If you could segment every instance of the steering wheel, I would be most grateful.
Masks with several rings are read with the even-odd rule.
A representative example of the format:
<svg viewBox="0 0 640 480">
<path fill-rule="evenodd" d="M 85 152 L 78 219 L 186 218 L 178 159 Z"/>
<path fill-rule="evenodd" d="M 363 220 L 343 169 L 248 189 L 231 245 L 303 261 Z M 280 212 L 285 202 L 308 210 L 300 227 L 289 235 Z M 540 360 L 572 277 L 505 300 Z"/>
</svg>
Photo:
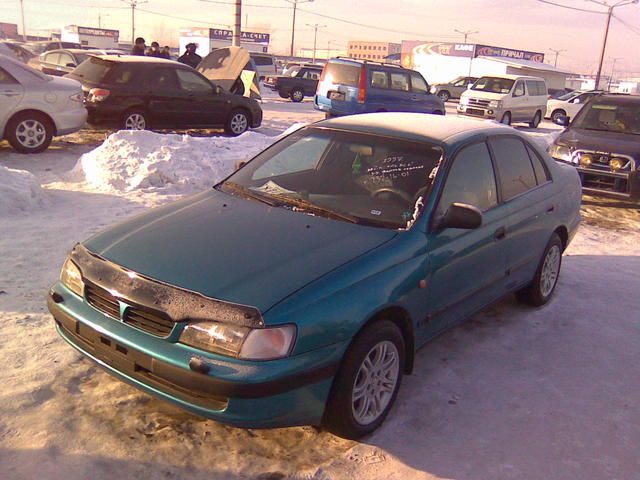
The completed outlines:
<svg viewBox="0 0 640 480">
<path fill-rule="evenodd" d="M 406 193 L 400 190 L 393 188 L 388 187 L 384 187 L 376 190 L 371 193 L 371 196 L 374 197 L 384 193 L 389 193 L 393 194 L 398 197 L 410 204 L 414 204 L 414 200 Z"/>
</svg>

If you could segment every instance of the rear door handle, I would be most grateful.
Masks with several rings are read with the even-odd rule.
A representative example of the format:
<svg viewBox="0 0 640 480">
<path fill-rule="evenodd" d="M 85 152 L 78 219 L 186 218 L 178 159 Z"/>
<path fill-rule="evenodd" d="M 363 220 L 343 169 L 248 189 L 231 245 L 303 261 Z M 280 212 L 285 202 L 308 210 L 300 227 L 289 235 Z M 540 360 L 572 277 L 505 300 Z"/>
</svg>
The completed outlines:
<svg viewBox="0 0 640 480">
<path fill-rule="evenodd" d="M 506 236 L 506 231 L 505 227 L 499 227 L 494 233 L 494 239 L 497 240 L 501 240 L 505 238 Z"/>
<path fill-rule="evenodd" d="M 4 92 L 0 93 L 2 95 L 7 97 L 11 97 L 20 95 L 20 93 L 19 92 L 7 91 L 8 92 Z"/>
<path fill-rule="evenodd" d="M 555 205 L 552 205 L 547 208 L 546 213 L 553 213 L 555 210 Z"/>
</svg>

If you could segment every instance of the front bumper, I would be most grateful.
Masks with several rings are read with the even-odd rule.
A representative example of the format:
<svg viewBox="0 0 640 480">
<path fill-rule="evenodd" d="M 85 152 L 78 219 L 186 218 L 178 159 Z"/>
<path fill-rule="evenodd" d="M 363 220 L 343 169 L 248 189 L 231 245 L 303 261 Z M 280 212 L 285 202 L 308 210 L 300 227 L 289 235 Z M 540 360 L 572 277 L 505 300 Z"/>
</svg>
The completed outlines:
<svg viewBox="0 0 640 480">
<path fill-rule="evenodd" d="M 582 185 L 583 191 L 587 193 L 625 199 L 636 200 L 640 199 L 640 172 L 636 170 L 618 171 L 608 171 L 601 169 L 587 168 L 565 160 L 554 158 L 558 162 L 567 164 L 573 166 L 578 172 Z"/>
<path fill-rule="evenodd" d="M 88 114 L 87 110 L 83 107 L 80 107 L 75 109 L 57 113 L 52 115 L 56 126 L 56 135 L 64 135 L 76 132 L 84 126 L 87 120 Z"/>
<path fill-rule="evenodd" d="M 145 333 L 101 313 L 58 283 L 52 287 L 47 303 L 56 323 L 56 329 L 65 341 L 107 370 L 112 375 L 148 393 L 177 405 L 193 413 L 231 425 L 249 428 L 264 428 L 316 424 L 320 423 L 332 381 L 348 342 L 344 342 L 276 361 L 252 362 L 207 353 Z"/>
<path fill-rule="evenodd" d="M 479 118 L 491 119 L 502 118 L 503 110 L 480 106 L 476 106 L 466 105 L 459 104 L 457 108 L 457 113 L 462 115 Z"/>
</svg>

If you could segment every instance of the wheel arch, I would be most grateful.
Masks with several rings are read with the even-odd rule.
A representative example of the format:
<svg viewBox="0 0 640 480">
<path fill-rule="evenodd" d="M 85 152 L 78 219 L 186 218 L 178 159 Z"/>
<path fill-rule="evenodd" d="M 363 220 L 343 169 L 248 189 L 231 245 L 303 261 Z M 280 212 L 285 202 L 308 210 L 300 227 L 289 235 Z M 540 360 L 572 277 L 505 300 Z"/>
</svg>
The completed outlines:
<svg viewBox="0 0 640 480">
<path fill-rule="evenodd" d="M 563 246 L 563 251 L 567 248 L 569 239 L 568 230 L 565 226 L 561 225 L 556 228 L 553 233 L 557 234 L 560 238 L 562 242 Z"/>
<path fill-rule="evenodd" d="M 27 108 L 13 113 L 6 121 L 3 133 L 2 138 L 6 138 L 7 129 L 13 119 L 17 116 L 21 114 L 28 113 L 35 113 L 44 116 L 48 121 L 53 128 L 53 136 L 57 136 L 57 126 L 55 122 L 51 116 L 45 112 L 41 110 L 31 108 Z"/>
</svg>

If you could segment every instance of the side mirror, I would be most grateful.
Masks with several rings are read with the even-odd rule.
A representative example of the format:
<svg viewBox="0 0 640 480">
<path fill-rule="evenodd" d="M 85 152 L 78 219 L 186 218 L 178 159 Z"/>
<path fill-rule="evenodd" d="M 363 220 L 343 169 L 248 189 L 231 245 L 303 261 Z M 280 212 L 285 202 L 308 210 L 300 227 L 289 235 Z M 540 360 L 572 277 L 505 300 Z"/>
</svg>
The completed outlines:
<svg viewBox="0 0 640 480">
<path fill-rule="evenodd" d="M 457 203 L 453 203 L 448 208 L 443 217 L 437 222 L 436 227 L 439 230 L 450 228 L 469 229 L 467 230 L 475 229 L 481 226 L 483 220 L 481 211 L 473 206 L 467 204 Z"/>
<path fill-rule="evenodd" d="M 570 117 L 562 115 L 555 117 L 553 121 L 556 124 L 564 127 L 568 127 L 570 123 Z"/>
<path fill-rule="evenodd" d="M 236 162 L 235 166 L 235 170 L 238 170 L 245 166 L 248 162 L 246 161 L 241 161 L 243 160 Z"/>
</svg>

